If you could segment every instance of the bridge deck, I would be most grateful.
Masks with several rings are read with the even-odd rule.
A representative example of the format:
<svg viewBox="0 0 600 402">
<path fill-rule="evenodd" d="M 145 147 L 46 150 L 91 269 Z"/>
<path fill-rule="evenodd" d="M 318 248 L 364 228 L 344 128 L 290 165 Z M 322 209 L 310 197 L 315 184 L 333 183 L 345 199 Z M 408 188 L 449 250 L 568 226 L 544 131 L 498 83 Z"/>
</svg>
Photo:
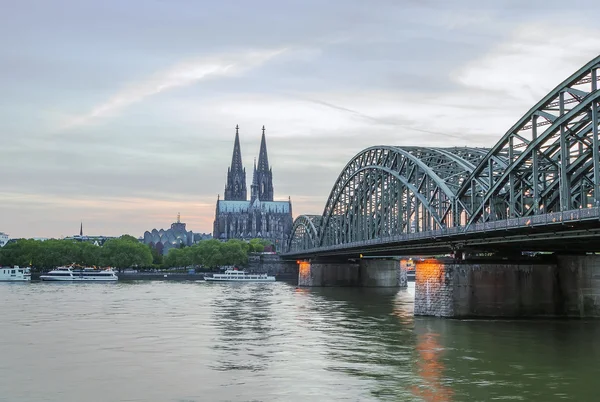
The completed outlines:
<svg viewBox="0 0 600 402">
<path fill-rule="evenodd" d="M 360 253 L 369 253 L 369 255 L 386 254 L 397 252 L 406 255 L 427 255 L 452 252 L 456 250 L 497 249 L 555 251 L 559 250 L 572 251 L 582 250 L 589 251 L 593 250 L 600 251 L 600 208 L 594 207 L 535 216 L 475 224 L 467 228 L 459 227 L 400 235 L 298 251 L 283 254 L 283 258 L 305 258 L 313 256 L 356 256 Z"/>
</svg>

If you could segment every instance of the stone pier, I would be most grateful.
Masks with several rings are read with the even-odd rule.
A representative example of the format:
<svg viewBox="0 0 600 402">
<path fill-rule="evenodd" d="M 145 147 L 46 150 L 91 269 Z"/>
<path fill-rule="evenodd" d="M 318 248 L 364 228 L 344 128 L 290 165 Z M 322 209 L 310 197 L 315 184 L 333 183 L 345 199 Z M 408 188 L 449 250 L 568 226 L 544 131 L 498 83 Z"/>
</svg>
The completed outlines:
<svg viewBox="0 0 600 402">
<path fill-rule="evenodd" d="M 560 256 L 553 261 L 542 263 L 507 262 L 487 263 L 459 263 L 441 260 L 428 260 L 417 262 L 415 286 L 415 315 L 449 317 L 600 317 L 600 256 L 592 255 Z"/>
<path fill-rule="evenodd" d="M 401 264 L 400 261 L 392 259 L 362 259 L 357 262 L 353 261 L 336 261 L 315 259 L 298 261 L 299 268 L 298 281 L 298 286 L 306 287 L 333 286 L 378 287 L 393 287 L 406 286 L 406 266 Z"/>
<path fill-rule="evenodd" d="M 327 261 L 316 259 L 310 260 L 302 260 L 298 262 L 299 267 L 298 282 L 298 286 L 304 287 L 339 286 L 358 286 L 359 280 L 359 263 Z"/>
<path fill-rule="evenodd" d="M 401 261 L 393 259 L 361 259 L 359 264 L 360 274 L 359 286 L 368 287 L 397 287 L 402 286 L 406 287 L 407 280 L 406 277 L 406 265 L 403 271 Z"/>
</svg>

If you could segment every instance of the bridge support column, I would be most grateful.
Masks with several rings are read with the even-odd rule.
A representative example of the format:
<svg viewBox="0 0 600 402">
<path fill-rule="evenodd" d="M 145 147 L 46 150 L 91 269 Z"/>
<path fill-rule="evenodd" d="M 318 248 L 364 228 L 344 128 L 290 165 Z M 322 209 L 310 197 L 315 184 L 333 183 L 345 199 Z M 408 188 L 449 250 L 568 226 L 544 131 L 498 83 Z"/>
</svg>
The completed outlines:
<svg viewBox="0 0 600 402">
<path fill-rule="evenodd" d="M 594 317 L 600 317 L 600 255 L 581 255 L 577 256 L 557 256 L 558 277 L 561 281 L 564 295 L 564 306 L 569 316 L 578 316 L 583 318 Z"/>
<path fill-rule="evenodd" d="M 494 263 L 456 263 L 451 261 L 431 260 L 416 262 L 415 300 L 414 315 L 448 317 L 600 317 L 600 256 L 588 256 L 561 256 L 549 263 L 539 263 L 518 261 Z"/>
<path fill-rule="evenodd" d="M 360 274 L 360 286 L 369 287 L 407 287 L 407 268 L 405 263 L 404 265 L 404 269 L 401 261 L 390 259 L 361 259 L 359 264 Z"/>
<path fill-rule="evenodd" d="M 359 286 L 359 263 L 326 261 L 317 259 L 301 260 L 298 262 L 299 266 L 298 286 L 302 287 L 349 286 Z"/>
</svg>

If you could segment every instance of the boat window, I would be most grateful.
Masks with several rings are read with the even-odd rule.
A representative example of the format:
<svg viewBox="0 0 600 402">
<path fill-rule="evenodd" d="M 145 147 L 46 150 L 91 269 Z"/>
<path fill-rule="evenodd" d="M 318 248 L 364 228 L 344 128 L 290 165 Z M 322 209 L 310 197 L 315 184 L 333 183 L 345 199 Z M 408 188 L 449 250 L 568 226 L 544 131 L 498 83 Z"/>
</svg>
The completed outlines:
<svg viewBox="0 0 600 402">
<path fill-rule="evenodd" d="M 15 274 L 16 273 L 14 269 L 12 271 L 11 269 L 11 274 Z"/>
</svg>

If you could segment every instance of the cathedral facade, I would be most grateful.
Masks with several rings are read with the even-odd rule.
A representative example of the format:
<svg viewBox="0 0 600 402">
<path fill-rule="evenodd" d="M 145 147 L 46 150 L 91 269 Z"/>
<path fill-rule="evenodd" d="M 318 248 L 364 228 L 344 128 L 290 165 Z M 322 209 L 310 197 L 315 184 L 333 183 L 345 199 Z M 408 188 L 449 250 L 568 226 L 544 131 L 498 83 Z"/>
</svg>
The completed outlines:
<svg viewBox="0 0 600 402">
<path fill-rule="evenodd" d="M 241 150 L 239 138 L 239 129 L 236 125 L 236 131 L 231 165 L 228 169 L 223 201 L 218 197 L 216 208 L 213 233 L 214 238 L 223 240 L 260 238 L 271 241 L 275 246 L 275 250 L 280 250 L 289 238 L 293 224 L 291 200 L 285 201 L 274 201 L 272 170 L 269 165 L 267 151 L 264 125 L 263 127 L 258 162 L 254 162 L 253 178 L 250 193 L 250 199 L 248 199 L 246 180 L 246 171 L 242 164 Z"/>
</svg>

